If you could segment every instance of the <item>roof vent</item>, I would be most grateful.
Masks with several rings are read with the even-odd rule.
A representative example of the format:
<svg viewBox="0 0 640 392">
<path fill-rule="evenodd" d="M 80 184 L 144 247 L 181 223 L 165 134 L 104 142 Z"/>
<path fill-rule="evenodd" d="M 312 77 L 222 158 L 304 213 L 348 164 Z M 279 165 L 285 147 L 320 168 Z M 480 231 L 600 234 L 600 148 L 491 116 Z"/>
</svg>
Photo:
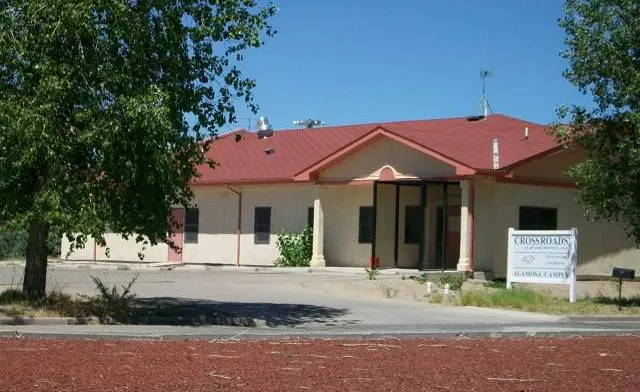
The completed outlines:
<svg viewBox="0 0 640 392">
<path fill-rule="evenodd" d="M 495 170 L 499 169 L 500 165 L 499 146 L 499 140 L 497 137 L 493 138 L 492 146 L 493 158 L 493 169 Z"/>
<path fill-rule="evenodd" d="M 272 148 L 267 148 L 269 149 L 265 149 L 264 152 L 267 155 L 271 155 L 275 153 L 275 150 Z"/>
<path fill-rule="evenodd" d="M 269 122 L 267 117 L 259 117 L 257 121 L 257 127 L 258 131 L 257 132 L 258 139 L 268 138 L 273 136 L 273 130 Z"/>
<path fill-rule="evenodd" d="M 485 119 L 485 116 L 483 115 L 475 115 L 467 117 L 467 121 L 473 122 L 474 121 L 479 121 Z"/>
<path fill-rule="evenodd" d="M 327 124 L 323 121 L 316 119 L 307 119 L 305 120 L 299 120 L 293 121 L 293 125 L 303 128 L 313 128 L 317 126 L 323 126 Z"/>
</svg>

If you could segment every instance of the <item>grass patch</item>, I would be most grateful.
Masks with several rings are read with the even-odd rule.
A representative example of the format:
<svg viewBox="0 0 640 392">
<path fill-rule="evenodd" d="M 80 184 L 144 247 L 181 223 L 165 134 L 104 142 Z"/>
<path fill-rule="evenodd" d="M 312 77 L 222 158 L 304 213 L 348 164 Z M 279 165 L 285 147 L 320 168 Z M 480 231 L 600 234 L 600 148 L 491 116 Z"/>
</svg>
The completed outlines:
<svg viewBox="0 0 640 392">
<path fill-rule="evenodd" d="M 578 299 L 573 305 L 566 299 L 556 298 L 547 293 L 524 288 L 514 287 L 511 291 L 502 288 L 494 289 L 489 288 L 466 290 L 461 293 L 459 304 L 463 306 L 473 306 L 510 309 L 553 314 L 574 315 L 632 314 L 640 314 L 640 298 L 629 298 L 622 303 L 628 305 L 618 312 L 616 299 L 601 296 L 597 297 Z"/>
<path fill-rule="evenodd" d="M 444 301 L 444 296 L 440 293 L 433 293 L 429 298 L 431 303 L 442 304 Z"/>
<path fill-rule="evenodd" d="M 74 317 L 78 323 L 86 323 L 90 318 L 95 317 L 102 323 L 108 324 L 121 322 L 125 322 L 133 315 L 132 302 L 137 296 L 131 289 L 138 276 L 137 274 L 121 291 L 116 286 L 108 287 L 99 278 L 91 277 L 96 286 L 97 294 L 92 296 L 67 294 L 60 291 L 50 291 L 44 299 L 34 301 L 26 298 L 22 291 L 16 288 L 10 288 L 0 293 L 0 313 L 10 317 L 31 317 L 36 316 L 53 317 Z"/>
<path fill-rule="evenodd" d="M 79 299 L 69 294 L 58 291 L 50 291 L 44 299 L 36 301 L 29 301 L 20 289 L 11 288 L 0 293 L 0 313 L 10 317 L 31 316 L 54 317 L 77 317 L 81 311 Z"/>
<path fill-rule="evenodd" d="M 504 278 L 496 278 L 492 280 L 492 281 L 484 283 L 484 286 L 489 288 L 500 289 L 506 289 L 506 279 Z"/>
</svg>

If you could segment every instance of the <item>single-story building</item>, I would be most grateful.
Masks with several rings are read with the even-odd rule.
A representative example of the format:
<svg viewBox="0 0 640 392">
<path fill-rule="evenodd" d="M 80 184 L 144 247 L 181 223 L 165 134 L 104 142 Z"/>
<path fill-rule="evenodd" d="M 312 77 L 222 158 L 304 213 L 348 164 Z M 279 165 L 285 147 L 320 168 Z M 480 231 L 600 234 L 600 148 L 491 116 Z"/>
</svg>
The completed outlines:
<svg viewBox="0 0 640 392">
<path fill-rule="evenodd" d="M 240 130 L 223 135 L 213 141 L 210 153 L 219 164 L 215 169 L 200 167 L 201 176 L 193 180 L 195 209 L 174 209 L 174 216 L 185 224 L 175 237 L 183 252 L 174 252 L 164 244 L 145 249 L 143 261 L 254 266 L 270 266 L 279 257 L 275 241 L 280 230 L 301 230 L 307 225 L 313 226 L 313 249 L 312 266 L 344 266 L 367 267 L 373 257 L 379 258 L 380 267 L 485 271 L 501 276 L 506 273 L 508 227 L 523 229 L 579 229 L 579 274 L 608 274 L 613 266 L 633 266 L 640 253 L 621 228 L 612 223 L 590 223 L 584 218 L 582 206 L 576 202 L 576 187 L 563 172 L 568 166 L 583 159 L 583 153 L 559 146 L 544 126 L 502 115 L 490 115 L 482 118 L 455 118 L 334 126 L 276 131 L 269 137 L 258 137 L 258 133 Z M 141 245 L 110 232 L 106 237 L 110 252 L 90 241 L 84 249 L 75 251 L 67 258 L 77 260 L 137 261 Z M 69 245 L 63 237 L 62 258 Z"/>
</svg>

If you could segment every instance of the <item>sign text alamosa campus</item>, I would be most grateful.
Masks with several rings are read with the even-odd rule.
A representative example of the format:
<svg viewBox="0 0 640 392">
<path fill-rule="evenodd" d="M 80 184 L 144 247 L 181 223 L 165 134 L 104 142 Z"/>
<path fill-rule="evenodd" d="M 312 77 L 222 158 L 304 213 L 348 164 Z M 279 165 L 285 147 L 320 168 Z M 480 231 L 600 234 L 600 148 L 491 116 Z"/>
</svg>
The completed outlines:
<svg viewBox="0 0 640 392">
<path fill-rule="evenodd" d="M 513 282 L 553 284 L 568 284 L 570 288 L 570 302 L 575 302 L 576 296 L 577 239 L 577 229 L 546 231 L 517 231 L 510 227 L 508 234 L 507 288 L 510 289 Z"/>
</svg>

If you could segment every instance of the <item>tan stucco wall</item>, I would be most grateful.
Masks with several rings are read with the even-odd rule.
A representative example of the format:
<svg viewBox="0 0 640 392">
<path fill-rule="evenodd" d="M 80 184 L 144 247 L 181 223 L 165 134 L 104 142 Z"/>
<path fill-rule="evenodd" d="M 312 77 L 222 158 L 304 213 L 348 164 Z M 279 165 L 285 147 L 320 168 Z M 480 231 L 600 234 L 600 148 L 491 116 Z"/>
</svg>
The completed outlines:
<svg viewBox="0 0 640 392">
<path fill-rule="evenodd" d="M 197 244 L 188 243 L 184 245 L 182 260 L 187 263 L 194 263 L 235 264 L 236 257 L 237 217 L 238 200 L 236 195 L 224 187 L 219 186 L 215 187 L 194 187 L 194 203 L 199 209 L 199 232 Z M 246 210 L 247 214 L 253 214 L 253 210 Z"/>
<path fill-rule="evenodd" d="M 307 218 L 308 208 L 313 206 L 313 201 L 315 197 L 315 186 L 311 184 L 293 184 L 291 185 L 249 186 L 236 188 L 243 193 L 243 210 L 241 244 L 241 264 L 250 265 L 272 265 L 278 257 L 278 251 L 276 245 L 276 238 L 281 229 L 299 231 L 307 225 Z M 271 236 L 269 244 L 254 245 L 254 210 L 256 206 L 271 206 Z M 235 256 L 236 243 L 234 238 L 224 245 L 231 247 Z M 330 229 L 325 225 L 325 231 Z"/>
<path fill-rule="evenodd" d="M 578 229 L 578 274 L 610 274 L 613 266 L 636 268 L 640 253 L 620 227 L 613 223 L 589 223 L 584 216 L 582 206 L 575 201 L 577 194 L 575 189 L 507 184 L 480 184 L 476 186 L 474 270 L 493 270 L 496 275 L 503 276 L 506 272 L 507 232 L 509 227 L 518 228 L 518 214 L 520 205 L 558 208 L 558 229 L 569 229 L 574 227 Z"/>
<path fill-rule="evenodd" d="M 367 266 L 371 253 L 371 244 L 358 244 L 359 206 L 372 206 L 372 188 L 368 186 L 330 186 L 321 186 L 321 200 L 323 204 L 324 216 L 324 249 L 327 266 Z"/>
<path fill-rule="evenodd" d="M 455 175 L 455 169 L 449 165 L 427 156 L 416 150 L 388 138 L 384 137 L 374 141 L 354 154 L 345 158 L 340 162 L 326 169 L 319 174 L 320 179 L 340 180 L 355 179 L 378 179 L 382 169 L 387 166 L 394 170 L 395 178 L 439 177 Z"/>
<path fill-rule="evenodd" d="M 123 239 L 120 234 L 112 233 L 104 233 L 106 246 L 97 246 L 95 250 L 96 260 L 101 261 L 119 261 L 142 262 L 164 262 L 167 260 L 168 248 L 166 244 L 159 244 L 155 246 L 145 245 L 141 243 L 136 243 L 135 237 L 131 237 L 127 240 Z M 67 253 L 69 249 L 69 241 L 63 236 L 61 244 L 61 258 L 65 260 L 93 260 L 94 254 L 94 241 L 91 237 L 87 239 L 85 247 L 81 249 L 75 249 L 67 258 Z M 143 255 L 142 260 L 139 256 L 138 253 Z"/>
<path fill-rule="evenodd" d="M 93 253 L 94 243 L 93 238 L 89 237 L 86 242 L 84 247 L 80 249 L 76 249 L 69 255 L 67 255 L 70 245 L 68 239 L 64 235 L 61 240 L 61 253 L 60 258 L 63 260 L 93 260 Z"/>
<path fill-rule="evenodd" d="M 278 256 L 276 238 L 281 229 L 300 231 L 306 224 L 308 207 L 313 205 L 315 187 L 311 184 L 293 184 L 289 185 L 262 185 L 233 187 L 243 193 L 242 208 L 242 223 L 240 263 L 246 265 L 272 265 Z M 194 205 L 199 208 L 199 232 L 197 244 L 188 243 L 183 246 L 182 260 L 187 263 L 235 264 L 237 248 L 237 226 L 238 202 L 237 195 L 223 186 L 203 186 L 194 188 Z M 142 251 L 142 244 L 135 244 L 135 239 L 123 240 L 119 234 L 109 233 L 104 235 L 111 255 L 106 256 L 106 247 L 97 247 L 96 260 L 115 261 L 139 261 L 138 252 Z M 255 245 L 253 232 L 254 222 L 254 210 L 256 206 L 271 206 L 271 236 L 269 244 Z M 154 247 L 148 247 L 143 252 L 145 262 L 168 262 L 168 245 L 162 244 Z M 72 260 L 93 260 L 93 242 L 91 241 L 84 249 L 73 253 L 68 259 Z M 62 239 L 62 254 L 63 258 L 68 248 L 68 241 Z"/>
<path fill-rule="evenodd" d="M 494 255 L 493 240 L 499 231 L 496 229 L 496 225 L 499 221 L 497 215 L 494 211 L 496 187 L 495 182 L 485 182 L 479 182 L 475 184 L 474 193 L 473 226 L 473 253 L 472 257 L 473 261 L 473 269 L 481 271 L 493 271 L 494 267 Z"/>
<path fill-rule="evenodd" d="M 552 155 L 538 160 L 533 161 L 514 170 L 513 174 L 515 178 L 536 178 L 548 180 L 553 180 L 567 182 L 571 182 L 570 178 L 566 175 L 566 169 L 572 165 L 584 160 L 586 156 L 583 150 L 562 150 Z"/>
<path fill-rule="evenodd" d="M 96 260 L 121 261 L 148 262 L 166 262 L 168 254 L 168 246 L 165 244 L 159 244 L 155 246 L 145 246 L 141 243 L 135 243 L 135 236 L 127 240 L 123 239 L 119 234 L 113 233 L 105 233 L 106 247 L 102 247 L 98 246 L 96 250 Z M 141 260 L 138 254 L 139 252 L 145 256 Z M 109 258 L 106 254 L 109 247 Z"/>
</svg>

